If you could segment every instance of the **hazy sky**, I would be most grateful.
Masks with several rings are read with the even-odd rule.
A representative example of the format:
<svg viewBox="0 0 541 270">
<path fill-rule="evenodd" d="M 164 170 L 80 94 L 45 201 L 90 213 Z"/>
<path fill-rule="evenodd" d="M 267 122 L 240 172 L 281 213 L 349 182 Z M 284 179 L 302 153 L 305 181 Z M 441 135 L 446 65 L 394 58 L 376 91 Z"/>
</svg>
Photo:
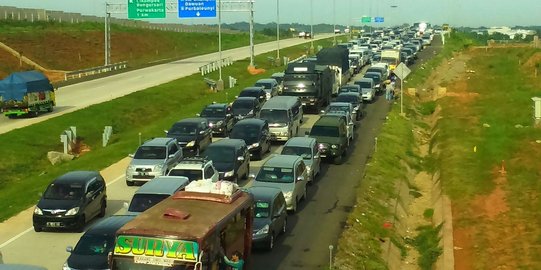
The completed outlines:
<svg viewBox="0 0 541 270">
<path fill-rule="evenodd" d="M 527 25 L 541 25 L 541 0 L 394 0 L 255 0 L 255 21 L 260 23 L 275 22 L 277 17 L 276 7 L 277 1 L 280 5 L 280 22 L 295 22 L 307 24 L 311 23 L 310 6 L 313 5 L 313 23 L 333 23 L 345 25 L 360 25 L 359 20 L 363 15 L 384 17 L 386 22 L 382 25 L 390 25 L 426 21 L 436 24 L 449 23 L 456 26 L 504 26 Z M 105 0 L 0 0 L 0 5 L 30 8 L 40 8 L 103 16 Z M 178 19 L 175 14 L 168 14 L 166 21 L 161 20 L 160 22 L 178 22 L 187 24 L 210 23 L 217 23 L 217 19 Z M 237 12 L 224 12 L 223 21 L 227 22 L 248 21 L 248 14 Z M 109 3 L 126 3 L 128 1 L 108 0 Z M 128 15 L 115 15 L 120 17 Z"/>
</svg>

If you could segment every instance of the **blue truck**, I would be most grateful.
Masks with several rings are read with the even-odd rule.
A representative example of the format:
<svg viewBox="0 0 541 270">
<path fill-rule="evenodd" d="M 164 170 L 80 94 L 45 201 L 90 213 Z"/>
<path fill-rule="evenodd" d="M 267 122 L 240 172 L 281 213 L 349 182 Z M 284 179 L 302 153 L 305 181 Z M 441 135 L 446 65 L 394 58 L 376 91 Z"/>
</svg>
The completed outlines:
<svg viewBox="0 0 541 270">
<path fill-rule="evenodd" d="M 36 71 L 26 71 L 22 72 L 16 72 L 11 74 L 7 77 L 0 81 L 0 105 L 1 111 L 6 117 L 13 118 L 23 116 L 38 116 L 40 112 L 52 112 L 55 105 L 55 89 L 48 79 L 43 73 Z"/>
</svg>

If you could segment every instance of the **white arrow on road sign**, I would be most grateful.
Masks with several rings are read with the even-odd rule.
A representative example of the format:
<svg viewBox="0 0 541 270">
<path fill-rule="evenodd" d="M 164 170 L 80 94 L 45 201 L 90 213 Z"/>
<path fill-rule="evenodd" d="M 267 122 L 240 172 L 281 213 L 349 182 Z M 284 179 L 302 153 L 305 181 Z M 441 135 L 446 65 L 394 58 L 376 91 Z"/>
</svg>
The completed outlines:
<svg viewBox="0 0 541 270">
<path fill-rule="evenodd" d="M 196 15 L 198 18 L 200 16 L 200 12 L 197 12 Z"/>
</svg>

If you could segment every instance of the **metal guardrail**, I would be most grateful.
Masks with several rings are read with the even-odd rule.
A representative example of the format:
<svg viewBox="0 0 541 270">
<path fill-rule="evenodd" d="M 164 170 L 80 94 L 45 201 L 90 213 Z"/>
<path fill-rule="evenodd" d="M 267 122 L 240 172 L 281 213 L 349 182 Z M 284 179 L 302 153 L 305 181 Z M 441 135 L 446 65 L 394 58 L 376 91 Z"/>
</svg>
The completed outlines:
<svg viewBox="0 0 541 270">
<path fill-rule="evenodd" d="M 223 59 L 211 62 L 205 65 L 199 67 L 199 70 L 202 76 L 203 76 L 206 74 L 210 73 L 219 69 L 221 63 L 221 67 L 233 65 L 233 60 L 229 57 Z"/>
<path fill-rule="evenodd" d="M 109 65 L 79 70 L 65 73 L 65 80 L 75 79 L 102 73 L 109 72 L 116 70 L 127 68 L 127 61 L 123 61 L 125 62 L 121 62 Z"/>
<path fill-rule="evenodd" d="M 289 61 L 289 63 L 298 62 L 299 62 L 303 60 L 307 57 L 307 55 L 303 55 L 295 59 Z"/>
</svg>

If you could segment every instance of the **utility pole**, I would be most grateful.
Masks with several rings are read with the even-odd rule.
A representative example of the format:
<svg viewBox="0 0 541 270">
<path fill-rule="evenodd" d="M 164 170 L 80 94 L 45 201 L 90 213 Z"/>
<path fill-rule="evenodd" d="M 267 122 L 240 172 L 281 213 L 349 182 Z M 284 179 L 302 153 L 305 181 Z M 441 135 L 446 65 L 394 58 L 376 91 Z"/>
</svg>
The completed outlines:
<svg viewBox="0 0 541 270">
<path fill-rule="evenodd" d="M 111 14 L 108 10 L 109 5 L 106 1 L 105 6 L 105 13 L 106 11 L 105 18 L 105 28 L 104 33 L 105 31 L 104 42 L 104 46 L 105 51 L 104 60 L 104 65 L 106 66 L 110 64 L 110 54 L 111 46 L 110 25 L 110 18 Z"/>
<path fill-rule="evenodd" d="M 250 66 L 254 67 L 255 63 L 254 65 L 254 1 L 252 0 L 250 0 Z"/>
<path fill-rule="evenodd" d="M 314 53 L 314 47 L 313 40 L 314 35 L 313 30 L 313 0 L 310 0 L 310 34 L 310 52 L 313 53 Z"/>
<path fill-rule="evenodd" d="M 216 90 L 221 92 L 224 88 L 224 83 L 222 77 L 222 47 L 221 40 L 222 42 L 221 35 L 221 23 L 222 5 L 222 1 L 218 0 L 218 36 L 219 56 L 218 64 L 219 74 L 219 78 L 216 85 Z"/>
<path fill-rule="evenodd" d="M 280 66 L 280 29 L 279 24 L 280 26 L 279 13 L 280 15 L 279 6 L 279 0 L 276 0 L 277 6 L 277 25 L 276 29 L 277 33 L 277 57 L 276 62 L 277 66 Z"/>
<path fill-rule="evenodd" d="M 335 45 L 337 44 L 336 39 L 336 0 L 333 0 L 333 45 Z"/>
</svg>

